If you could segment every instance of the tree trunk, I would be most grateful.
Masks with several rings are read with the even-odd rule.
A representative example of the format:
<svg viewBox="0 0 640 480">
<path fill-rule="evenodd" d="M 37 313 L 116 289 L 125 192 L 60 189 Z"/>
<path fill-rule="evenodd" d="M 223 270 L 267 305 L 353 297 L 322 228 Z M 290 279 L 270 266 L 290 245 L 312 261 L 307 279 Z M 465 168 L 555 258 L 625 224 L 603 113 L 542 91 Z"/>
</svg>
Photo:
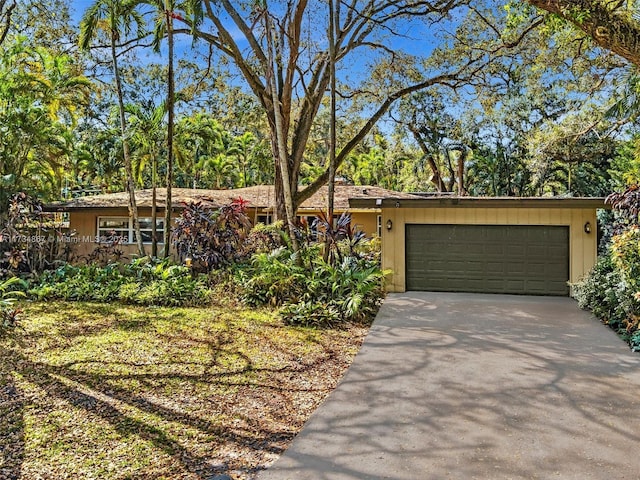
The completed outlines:
<svg viewBox="0 0 640 480">
<path fill-rule="evenodd" d="M 167 258 L 170 254 L 172 202 L 173 162 L 174 109 L 174 100 L 175 93 L 173 60 L 174 54 L 173 23 L 172 11 L 168 8 L 170 4 L 167 0 L 165 12 L 167 25 L 168 55 L 168 78 L 167 109 L 168 113 L 167 134 L 167 161 L 166 184 L 165 218 L 164 227 L 164 257 Z"/>
<path fill-rule="evenodd" d="M 155 153 L 153 153 L 152 164 L 152 209 L 151 213 L 152 217 L 152 250 L 151 254 L 153 258 L 157 258 L 157 191 L 157 157 Z"/>
<path fill-rule="evenodd" d="M 119 112 L 123 149 L 123 155 L 124 159 L 127 184 L 127 189 L 129 193 L 129 214 L 133 221 L 137 247 L 140 256 L 146 256 L 144 246 L 140 230 L 137 205 L 135 195 L 135 185 L 131 160 L 126 135 L 126 126 L 124 102 L 122 87 L 117 60 L 116 43 L 114 34 L 111 37 L 111 48 L 113 67 L 118 99 Z"/>
<path fill-rule="evenodd" d="M 264 19 L 267 39 L 268 59 L 268 63 L 266 75 L 270 90 L 273 107 L 273 112 L 277 146 L 277 157 L 281 178 L 282 192 L 286 215 L 286 219 L 291 240 L 292 247 L 295 253 L 300 250 L 296 234 L 295 217 L 296 212 L 294 207 L 292 191 L 289 173 L 287 143 L 284 131 L 281 107 L 277 89 L 275 72 L 274 57 L 274 48 L 271 28 L 271 24 L 265 2 Z"/>
<path fill-rule="evenodd" d="M 464 151 L 460 151 L 460 154 L 458 160 L 457 177 L 458 175 L 458 195 L 461 196 L 465 195 L 464 180 L 464 170 L 466 153 Z"/>
<path fill-rule="evenodd" d="M 429 154 L 427 154 L 427 161 L 432 172 L 431 182 L 435 185 L 438 192 L 446 192 L 447 190 L 443 180 L 438 166 L 436 162 L 433 157 Z"/>
<path fill-rule="evenodd" d="M 7 6 L 5 0 L 0 0 L 0 45 L 3 43 L 9 31 L 11 24 L 11 17 L 15 8 L 18 6 L 15 0 L 12 0 Z"/>
<path fill-rule="evenodd" d="M 336 136 L 336 56 L 335 39 L 336 41 L 334 0 L 328 0 L 329 14 L 329 26 L 328 33 L 329 47 L 330 89 L 330 120 L 329 143 L 329 169 L 327 219 L 329 223 L 328 228 L 333 228 L 336 165 L 336 145 L 337 141 Z M 324 256 L 325 261 L 329 260 L 330 236 L 327 234 Z"/>
</svg>

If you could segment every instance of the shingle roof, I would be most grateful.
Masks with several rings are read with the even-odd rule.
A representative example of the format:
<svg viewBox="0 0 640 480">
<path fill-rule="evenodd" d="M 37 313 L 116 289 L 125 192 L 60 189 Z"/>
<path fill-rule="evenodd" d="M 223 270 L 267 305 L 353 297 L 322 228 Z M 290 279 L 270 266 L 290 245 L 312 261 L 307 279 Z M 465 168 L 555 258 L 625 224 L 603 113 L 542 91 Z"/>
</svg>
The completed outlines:
<svg viewBox="0 0 640 480">
<path fill-rule="evenodd" d="M 275 194 L 274 187 L 270 185 L 261 185 L 230 190 L 215 190 L 176 188 L 172 188 L 172 204 L 174 208 L 180 208 L 186 203 L 201 201 L 215 207 L 230 203 L 234 199 L 241 198 L 249 202 L 249 206 L 261 208 L 272 208 L 275 204 Z M 402 192 L 397 192 L 375 186 L 336 185 L 334 205 L 337 210 L 347 210 L 349 206 L 349 199 L 364 199 L 393 198 L 406 199 L 419 198 L 414 195 Z M 96 195 L 77 198 L 67 201 L 53 203 L 46 206 L 46 210 L 53 211 L 65 211 L 107 208 L 126 208 L 128 204 L 128 192 L 119 192 L 117 193 Z M 317 210 L 326 208 L 328 193 L 328 189 L 325 185 L 300 205 L 299 209 Z M 152 207 L 152 189 L 136 190 L 137 207 Z M 157 204 L 159 208 L 164 208 L 166 188 L 157 188 Z"/>
</svg>

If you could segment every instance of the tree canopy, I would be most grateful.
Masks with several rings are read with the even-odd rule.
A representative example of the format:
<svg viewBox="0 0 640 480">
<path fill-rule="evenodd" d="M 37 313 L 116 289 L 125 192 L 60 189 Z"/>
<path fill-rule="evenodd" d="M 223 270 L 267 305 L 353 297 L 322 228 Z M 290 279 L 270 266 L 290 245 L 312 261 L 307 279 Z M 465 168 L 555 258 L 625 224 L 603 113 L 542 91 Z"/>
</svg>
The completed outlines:
<svg viewBox="0 0 640 480">
<path fill-rule="evenodd" d="M 177 2 L 162 10 L 164 3 L 112 0 L 95 3 L 128 9 L 134 22 L 127 31 L 122 16 L 112 19 L 118 30 L 108 29 L 107 16 L 84 12 L 84 32 L 72 22 L 67 3 L 56 0 L 17 2 L 0 2 L 0 92 L 2 196 L 24 188 L 49 201 L 72 195 L 160 186 L 228 188 L 275 182 L 280 216 L 285 217 L 286 182 L 293 210 L 330 178 L 330 159 L 335 157 L 336 175 L 344 181 L 375 184 L 398 190 L 448 192 L 471 195 L 603 195 L 615 186 L 638 177 L 637 86 L 632 39 L 620 25 L 635 26 L 634 3 L 612 5 L 596 2 L 397 1 L 383 0 L 194 1 Z M 170 15 L 175 37 L 175 74 L 169 72 L 167 11 Z M 175 132 L 168 135 L 169 100 L 175 101 Z M 330 99 L 331 69 L 336 68 L 335 100 Z M 329 37 L 330 9 L 334 14 L 335 38 Z M 81 52 L 77 41 L 86 48 L 90 37 L 95 48 Z M 169 95 L 167 81 L 173 77 L 176 91 Z"/>
</svg>

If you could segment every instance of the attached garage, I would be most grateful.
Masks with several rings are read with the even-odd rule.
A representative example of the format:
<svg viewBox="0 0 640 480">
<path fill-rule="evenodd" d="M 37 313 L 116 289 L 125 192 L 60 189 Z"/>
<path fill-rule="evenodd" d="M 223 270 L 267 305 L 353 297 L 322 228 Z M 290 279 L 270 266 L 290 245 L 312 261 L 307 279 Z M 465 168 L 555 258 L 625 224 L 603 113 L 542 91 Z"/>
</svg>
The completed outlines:
<svg viewBox="0 0 640 480">
<path fill-rule="evenodd" d="M 564 226 L 494 225 L 434 225 L 406 224 L 406 290 L 558 295 L 568 295 L 569 265 L 569 228 Z"/>
<path fill-rule="evenodd" d="M 596 210 L 606 208 L 603 198 L 512 198 L 428 197 L 412 199 L 385 198 L 376 200 L 376 204 L 382 211 L 384 229 L 382 236 L 382 267 L 392 271 L 387 287 L 389 291 L 400 292 L 412 290 L 520 294 L 535 295 L 571 295 L 571 283 L 576 282 L 591 269 L 597 258 L 597 225 Z M 362 200 L 352 200 L 352 207 L 363 207 Z"/>
</svg>

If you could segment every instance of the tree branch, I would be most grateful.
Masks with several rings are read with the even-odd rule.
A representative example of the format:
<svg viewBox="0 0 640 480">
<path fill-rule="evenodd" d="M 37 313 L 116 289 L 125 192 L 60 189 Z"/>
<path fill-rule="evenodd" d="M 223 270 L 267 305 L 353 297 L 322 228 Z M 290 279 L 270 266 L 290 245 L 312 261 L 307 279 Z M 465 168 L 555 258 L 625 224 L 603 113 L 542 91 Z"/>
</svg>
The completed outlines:
<svg viewBox="0 0 640 480">
<path fill-rule="evenodd" d="M 17 7 L 17 2 L 14 0 L 6 7 L 6 0 L 0 0 L 0 46 L 4 41 L 9 31 L 11 24 L 11 17 L 15 8 Z"/>
<path fill-rule="evenodd" d="M 353 138 L 342 148 L 336 158 L 336 168 L 338 168 L 355 147 L 361 142 L 393 104 L 397 100 L 412 93 L 419 91 L 438 84 L 450 87 L 456 89 L 467 77 L 471 77 L 478 70 L 483 68 L 484 64 L 475 68 L 467 73 L 465 77 L 461 77 L 462 73 L 473 64 L 477 60 L 471 60 L 455 73 L 440 75 L 410 86 L 401 89 L 389 95 Z M 303 190 L 296 193 L 295 204 L 299 204 L 307 199 L 317 191 L 320 187 L 326 183 L 329 173 L 326 169 L 317 179 Z"/>
<path fill-rule="evenodd" d="M 612 5 L 606 1 L 598 0 L 526 0 L 532 5 L 538 8 L 557 15 L 571 23 L 591 37 L 596 44 L 621 56 L 636 65 L 640 65 L 640 25 L 633 17 L 630 11 L 622 10 L 619 4 Z"/>
</svg>

